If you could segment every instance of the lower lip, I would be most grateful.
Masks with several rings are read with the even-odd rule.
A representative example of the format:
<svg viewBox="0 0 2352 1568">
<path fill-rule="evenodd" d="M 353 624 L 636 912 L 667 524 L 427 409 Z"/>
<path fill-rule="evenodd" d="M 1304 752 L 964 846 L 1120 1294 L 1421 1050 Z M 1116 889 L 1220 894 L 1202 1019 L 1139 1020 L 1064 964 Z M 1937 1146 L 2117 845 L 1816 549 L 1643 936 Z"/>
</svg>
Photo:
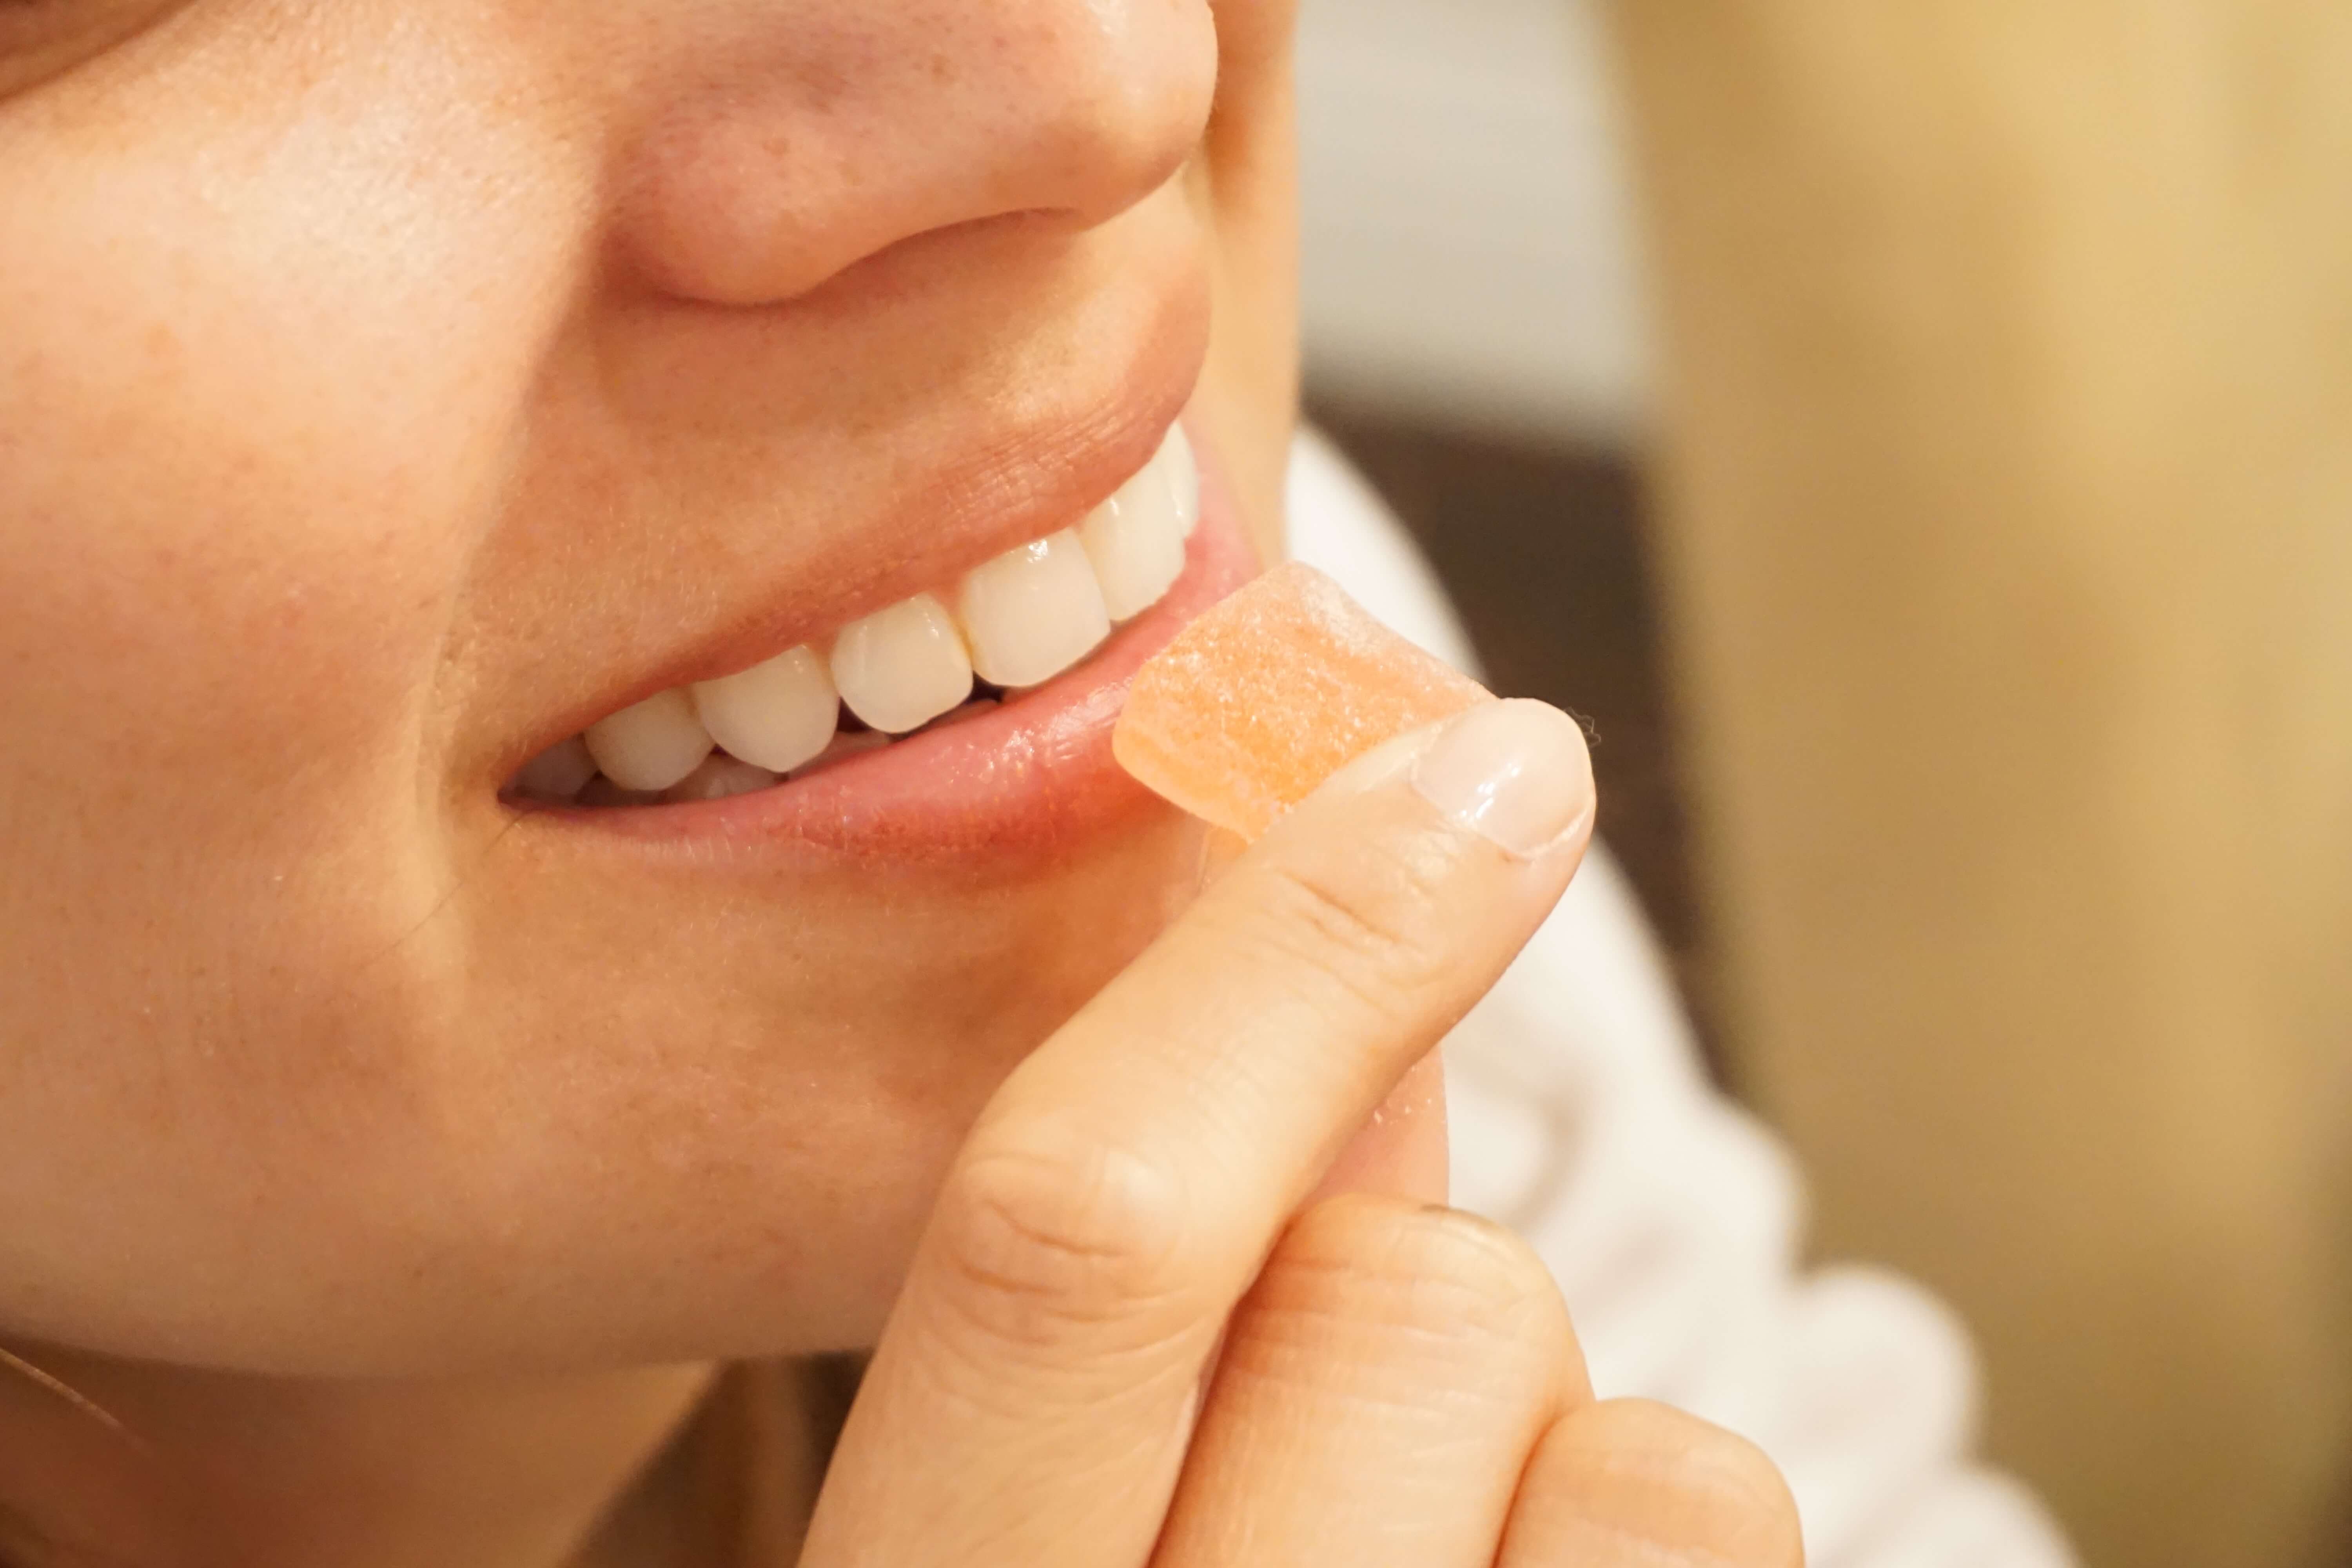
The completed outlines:
<svg viewBox="0 0 2352 1568">
<path fill-rule="evenodd" d="M 927 864 L 952 859 L 997 860 L 1057 856 L 1144 814 L 1169 810 L 1117 766 L 1109 738 L 1136 669 L 1200 613 L 1254 575 L 1258 566 L 1229 495 L 1203 459 L 1201 519 L 1188 543 L 1186 569 L 1160 601 L 1117 630 L 1087 661 L 982 717 L 928 731 L 787 784 L 720 800 L 637 807 L 537 809 L 530 815 L 548 824 L 620 835 L 646 847 L 670 847 L 701 859 L 803 848 L 827 856 Z"/>
</svg>

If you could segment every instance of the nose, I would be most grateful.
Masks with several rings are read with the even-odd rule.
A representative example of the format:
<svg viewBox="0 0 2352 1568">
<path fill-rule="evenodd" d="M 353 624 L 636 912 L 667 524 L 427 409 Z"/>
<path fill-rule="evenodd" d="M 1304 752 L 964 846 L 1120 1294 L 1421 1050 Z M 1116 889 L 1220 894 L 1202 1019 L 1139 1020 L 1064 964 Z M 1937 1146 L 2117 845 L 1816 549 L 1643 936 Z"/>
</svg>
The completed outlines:
<svg viewBox="0 0 2352 1568">
<path fill-rule="evenodd" d="M 651 0 L 668 47 L 642 83 L 643 113 L 619 160 L 614 220 L 621 258 L 653 286 L 683 297 L 737 307 L 780 301 L 804 293 L 862 259 L 919 235 L 1008 215 L 1034 215 L 1080 228 L 1106 221 L 1170 179 L 1201 138 L 1214 90 L 1217 47 L 1208 0 Z"/>
</svg>

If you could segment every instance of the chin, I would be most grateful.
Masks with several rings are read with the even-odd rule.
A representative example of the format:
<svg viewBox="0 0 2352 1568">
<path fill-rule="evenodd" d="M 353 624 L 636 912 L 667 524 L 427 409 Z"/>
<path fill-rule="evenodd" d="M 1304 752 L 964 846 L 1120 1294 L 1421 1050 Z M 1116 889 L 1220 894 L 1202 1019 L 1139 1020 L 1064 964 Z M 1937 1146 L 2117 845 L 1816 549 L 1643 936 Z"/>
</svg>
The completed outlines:
<svg viewBox="0 0 2352 1568">
<path fill-rule="evenodd" d="M 952 889 L 922 874 L 860 879 L 865 919 L 842 918 L 820 939 L 793 920 L 796 960 L 783 964 L 755 918 L 717 963 L 705 946 L 693 971 L 730 994 L 725 1008 L 698 1016 L 681 1005 L 667 1030 L 647 1008 L 640 1026 L 612 1035 L 612 1070 L 589 1078 L 551 1060 L 547 1072 L 579 1088 L 556 1158 L 533 1169 L 562 1218 L 530 1228 L 543 1278 L 568 1279 L 562 1300 L 603 1302 L 601 1324 L 567 1306 L 578 1361 L 727 1359 L 866 1347 L 879 1334 L 948 1164 L 990 1098 L 1019 1064 L 1157 936 L 1199 889 L 1204 846 L 1198 826 L 1155 803 L 1140 803 L 1131 821 L 1047 868 L 975 878 Z"/>
<path fill-rule="evenodd" d="M 320 1187 L 320 1208 L 280 1212 L 278 1284 L 222 1340 L 141 1349 L 283 1373 L 387 1376 L 528 1371 L 789 1355 L 870 1346 L 879 1333 L 950 1161 L 989 1099 L 1019 1064 L 1151 941 L 1198 890 L 1204 852 L 1199 826 L 1157 802 L 1141 799 L 1050 864 L 997 868 L 866 869 L 819 877 L 708 879 L 639 896 L 624 932 L 551 917 L 513 923 L 510 947 L 477 955 L 512 978 L 506 1005 L 479 1011 L 445 1059 L 479 1064 L 440 1080 L 436 1103 L 351 1153 L 373 1177 Z M 469 896 L 483 907 L 515 908 L 486 884 Z M 502 874 L 528 885 L 535 868 L 518 858 Z"/>
</svg>

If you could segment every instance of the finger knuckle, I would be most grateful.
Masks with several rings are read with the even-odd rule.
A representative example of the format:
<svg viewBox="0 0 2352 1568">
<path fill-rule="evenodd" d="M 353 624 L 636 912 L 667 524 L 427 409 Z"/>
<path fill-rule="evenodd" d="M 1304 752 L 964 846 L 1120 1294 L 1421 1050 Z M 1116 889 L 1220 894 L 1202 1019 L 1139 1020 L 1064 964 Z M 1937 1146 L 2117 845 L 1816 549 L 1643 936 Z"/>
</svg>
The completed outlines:
<svg viewBox="0 0 2352 1568">
<path fill-rule="evenodd" d="M 1134 1152 L 1077 1132 L 975 1151 L 957 1166 L 938 1205 L 933 1233 L 949 1299 L 966 1324 L 1006 1350 L 1061 1348 L 1080 1337 L 1105 1349 L 1163 1336 L 1188 1315 L 1192 1215 L 1181 1174 Z"/>
<path fill-rule="evenodd" d="M 1704 1519 L 1712 1551 L 1726 1561 L 1748 1568 L 1801 1568 L 1803 1558 L 1801 1528 L 1794 1498 L 1780 1469 L 1758 1446 L 1737 1434 L 1685 1418 L 1706 1434 L 1695 1443 L 1686 1471 L 1686 1490 L 1695 1516 Z"/>
<path fill-rule="evenodd" d="M 1641 1400 L 1615 1400 L 1585 1407 L 1561 1421 L 1545 1441 L 1531 1471 L 1538 1495 L 1533 1505 L 1555 1522 L 1541 1534 L 1552 1542 L 1582 1542 L 1601 1536 L 1635 1542 L 1664 1560 L 1731 1568 L 1803 1568 L 1802 1533 L 1794 1499 L 1776 1465 L 1750 1441 L 1679 1410 Z"/>
</svg>

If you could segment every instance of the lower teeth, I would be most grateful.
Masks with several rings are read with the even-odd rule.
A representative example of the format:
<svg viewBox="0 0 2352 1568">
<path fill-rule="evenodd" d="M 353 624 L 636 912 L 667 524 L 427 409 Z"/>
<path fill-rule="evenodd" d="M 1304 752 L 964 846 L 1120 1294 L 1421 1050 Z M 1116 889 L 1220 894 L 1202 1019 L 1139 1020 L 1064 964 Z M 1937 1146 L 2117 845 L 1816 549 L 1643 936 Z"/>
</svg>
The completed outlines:
<svg viewBox="0 0 2352 1568">
<path fill-rule="evenodd" d="M 514 792 L 519 797 L 551 804 L 601 807 L 649 805 L 716 800 L 761 791 L 818 773 L 861 754 L 992 713 L 1003 706 L 1003 695 L 985 683 L 975 683 L 975 697 L 956 709 L 904 735 L 891 736 L 866 728 L 845 709 L 834 742 L 817 758 L 781 776 L 718 751 L 685 780 L 665 791 L 632 790 L 619 785 L 599 773 L 571 795 L 540 792 L 524 785 Z"/>
</svg>

